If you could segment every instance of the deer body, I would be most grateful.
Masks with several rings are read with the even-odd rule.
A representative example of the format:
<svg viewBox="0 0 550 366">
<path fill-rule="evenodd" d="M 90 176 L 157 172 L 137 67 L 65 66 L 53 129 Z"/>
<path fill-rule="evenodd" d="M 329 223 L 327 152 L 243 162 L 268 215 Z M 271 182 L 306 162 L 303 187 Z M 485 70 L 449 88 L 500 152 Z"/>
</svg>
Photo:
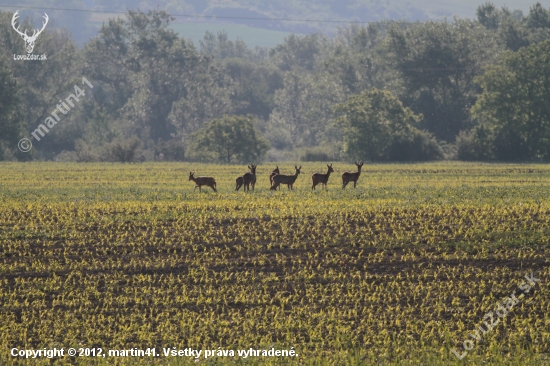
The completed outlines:
<svg viewBox="0 0 550 366">
<path fill-rule="evenodd" d="M 334 171 L 332 167 L 332 164 L 330 165 L 327 164 L 328 170 L 326 174 L 319 173 L 315 173 L 312 175 L 312 179 L 313 183 L 312 188 L 314 190 L 316 186 L 316 185 L 321 184 L 323 185 L 325 189 L 328 182 L 329 177 L 332 171 L 333 173 Z"/>
<path fill-rule="evenodd" d="M 198 186 L 200 193 L 201 191 L 201 187 L 203 186 L 207 186 L 211 188 L 216 192 L 217 192 L 216 188 L 216 182 L 214 178 L 212 177 L 194 177 L 194 173 L 190 171 L 189 180 L 190 181 L 194 181 L 196 185 L 195 188 L 195 191 Z"/>
<path fill-rule="evenodd" d="M 243 176 L 244 190 L 249 192 L 250 188 L 250 184 L 252 186 L 252 190 L 254 190 L 254 188 L 256 181 L 256 169 L 257 165 L 251 164 L 252 165 L 247 167 L 250 169 L 250 172 L 245 173 Z"/>
<path fill-rule="evenodd" d="M 348 183 L 353 182 L 354 184 L 354 188 L 356 188 L 356 184 L 358 180 L 361 173 L 361 169 L 363 165 L 363 161 L 359 161 L 361 162 L 355 162 L 356 167 L 357 165 L 358 171 L 356 172 L 345 172 L 342 174 L 342 178 L 343 184 L 342 189 L 344 189 Z"/>
<path fill-rule="evenodd" d="M 238 177 L 236 180 L 236 190 L 237 192 L 244 183 L 243 177 Z"/>
<path fill-rule="evenodd" d="M 25 32 L 21 32 L 17 26 L 16 28 L 16 22 L 19 17 L 17 10 L 12 18 L 12 22 L 11 23 L 14 30 L 22 37 L 26 44 L 26 50 L 28 54 L 32 53 L 37 38 L 42 32 L 45 28 L 48 22 L 49 18 L 47 14 L 45 13 L 43 25 L 41 30 L 34 29 L 32 36 L 27 35 L 27 29 Z"/>
<path fill-rule="evenodd" d="M 277 187 L 281 184 L 287 184 L 288 188 L 292 190 L 293 189 L 293 185 L 297 178 L 300 173 L 301 166 L 299 167 L 295 166 L 295 171 L 296 169 L 295 175 L 292 176 L 277 174 L 273 176 L 273 184 L 271 188 L 271 190 L 276 190 Z"/>
<path fill-rule="evenodd" d="M 278 174 L 280 173 L 280 171 L 277 165 L 276 167 L 271 173 L 269 179 L 270 177 L 270 187 L 273 186 L 273 177 Z M 280 187 L 279 188 L 280 190 Z"/>
</svg>

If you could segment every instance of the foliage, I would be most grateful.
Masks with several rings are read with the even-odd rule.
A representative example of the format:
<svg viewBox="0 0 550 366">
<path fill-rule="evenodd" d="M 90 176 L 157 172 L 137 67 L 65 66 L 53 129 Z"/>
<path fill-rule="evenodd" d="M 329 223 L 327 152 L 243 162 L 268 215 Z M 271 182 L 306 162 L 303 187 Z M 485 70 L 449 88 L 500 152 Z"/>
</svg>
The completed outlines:
<svg viewBox="0 0 550 366">
<path fill-rule="evenodd" d="M 378 19 L 367 26 L 349 25 L 327 33 L 291 34 L 273 49 L 249 48 L 241 39 L 231 40 L 226 32 L 206 33 L 197 46 L 174 32 L 174 19 L 168 11 L 183 13 L 197 9 L 206 14 L 238 14 L 242 11 L 260 16 L 288 17 L 281 9 L 292 8 L 299 14 L 315 13 L 317 18 L 329 13 L 344 17 L 361 16 L 366 3 L 350 0 L 337 3 L 286 3 L 275 6 L 238 0 L 224 3 L 167 1 L 146 12 L 131 10 L 136 7 L 148 8 L 150 1 L 132 2 L 125 17 L 105 19 L 97 34 L 79 49 L 68 32 L 50 27 L 41 35 L 36 50 L 47 54 L 49 62 L 24 62 L 2 57 L 0 71 L 4 82 L 1 112 L 12 111 L 8 120 L 1 119 L 0 149 L 5 159 L 52 160 L 63 151 L 84 161 L 102 160 L 114 139 L 139 138 L 144 157 L 154 161 L 160 143 L 190 147 L 190 137 L 212 120 L 228 115 L 254 116 L 259 133 L 273 146 L 269 159 L 281 157 L 299 159 L 305 150 L 331 145 L 342 151 L 345 131 L 331 123 L 335 118 L 334 107 L 350 97 L 372 89 L 388 90 L 415 114 L 424 116 L 413 128 L 398 134 L 382 159 L 417 160 L 440 158 L 442 146 L 446 158 L 454 156 L 457 137 L 462 147 L 473 146 L 461 131 L 473 131 L 486 123 L 472 114 L 472 108 L 482 90 L 474 80 L 500 59 L 504 50 L 516 52 L 525 47 L 536 45 L 550 38 L 550 11 L 538 3 L 531 6 L 528 13 L 486 3 L 478 7 L 476 20 L 429 21 L 415 22 Z M 17 139 L 29 135 L 84 76 L 94 85 L 71 111 L 29 154 L 17 150 Z M 474 152 L 467 158 L 532 159 L 530 151 L 541 147 L 529 146 L 515 133 L 496 132 L 490 123 L 486 126 L 491 146 L 487 154 Z M 7 54 L 24 54 L 23 42 L 10 27 L 12 13 L 0 12 L 0 44 Z M 269 22 L 271 29 L 295 28 L 304 30 L 321 26 L 313 23 L 289 25 L 282 21 Z M 390 3 L 376 5 L 375 13 L 390 14 Z M 101 2 L 107 8 L 123 8 L 127 1 Z M 514 157 L 504 156 L 519 146 L 522 153 Z M 33 28 L 31 21 L 22 19 L 22 27 Z M 530 134 L 537 135 L 532 125 L 527 125 Z M 546 159 L 541 152 L 533 159 Z"/>
<path fill-rule="evenodd" d="M 202 129 L 198 131 L 191 137 L 190 154 L 200 160 L 210 160 L 214 159 L 229 164 L 234 161 L 242 163 L 260 161 L 267 151 L 269 147 L 267 141 L 258 134 L 254 126 L 255 121 L 252 116 L 225 116 L 221 119 L 215 119 L 211 121 Z"/>
<path fill-rule="evenodd" d="M 550 40 L 521 49 L 517 53 L 507 52 L 498 64 L 487 68 L 486 72 L 481 76 L 477 80 L 483 90 L 472 110 L 473 115 L 480 120 L 488 124 L 494 137 L 494 146 L 496 158 L 500 160 L 521 160 L 540 159 L 546 161 L 550 161 L 550 128 L 548 124 L 550 120 L 550 65 Z"/>
<path fill-rule="evenodd" d="M 130 139 L 122 140 L 116 139 L 106 146 L 105 155 L 102 160 L 107 161 L 118 162 L 123 163 L 127 163 L 136 161 L 137 157 L 136 153 L 138 148 L 140 144 L 140 140 L 135 137 Z"/>
<path fill-rule="evenodd" d="M 465 161 L 483 161 L 492 160 L 495 158 L 494 153 L 494 137 L 489 128 L 485 125 L 482 124 L 475 127 L 470 131 L 461 131 L 457 137 L 456 143 L 457 147 L 457 159 Z"/>
<path fill-rule="evenodd" d="M 352 160 L 365 159 L 374 161 L 389 160 L 430 160 L 442 158 L 442 150 L 430 134 L 419 130 L 414 127 L 421 120 L 421 116 L 416 115 L 408 108 L 404 107 L 399 100 L 388 91 L 373 89 L 351 97 L 345 102 L 337 105 L 334 111 L 342 115 L 335 122 L 344 128 L 344 150 Z"/>
<path fill-rule="evenodd" d="M 161 161 L 183 161 L 185 156 L 185 147 L 184 142 L 173 139 L 166 141 L 161 141 L 156 145 L 154 149 L 155 153 L 155 159 Z"/>
<path fill-rule="evenodd" d="M 460 130 L 466 129 L 471 126 L 469 110 L 475 101 L 477 92 L 474 77 L 480 74 L 481 66 L 489 62 L 497 52 L 493 36 L 482 27 L 474 22 L 463 20 L 457 20 L 452 23 L 430 21 L 413 25 L 403 30 L 396 26 L 390 27 L 387 42 L 389 61 L 402 75 L 405 89 L 401 94 L 403 102 L 417 113 L 422 113 L 424 117 L 421 127 L 433 133 L 438 139 L 452 142 Z"/>
</svg>

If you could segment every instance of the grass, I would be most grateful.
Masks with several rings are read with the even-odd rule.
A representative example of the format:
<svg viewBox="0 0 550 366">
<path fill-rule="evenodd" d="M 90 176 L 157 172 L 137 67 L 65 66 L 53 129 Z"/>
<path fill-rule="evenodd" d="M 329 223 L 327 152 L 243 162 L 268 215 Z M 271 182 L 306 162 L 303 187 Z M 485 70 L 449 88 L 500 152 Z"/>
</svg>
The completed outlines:
<svg viewBox="0 0 550 366">
<path fill-rule="evenodd" d="M 0 319 L 1 364 L 51 364 L 49 359 L 22 360 L 8 355 L 13 346 L 23 349 L 99 347 L 105 350 L 155 347 L 160 355 L 164 348 L 226 350 L 253 349 L 296 349 L 297 358 L 235 357 L 202 357 L 201 364 L 404 365 L 544 365 L 550 350 L 550 296 L 548 289 L 550 257 L 550 166 L 533 164 L 474 164 L 454 163 L 364 165 L 357 189 L 340 187 L 340 173 L 356 167 L 336 162 L 327 190 L 311 191 L 311 173 L 326 169 L 326 163 L 305 163 L 293 190 L 269 191 L 268 174 L 275 166 L 259 165 L 255 192 L 234 191 L 235 178 L 246 171 L 246 167 L 180 163 L 108 164 L 38 163 L 0 163 Z M 511 294 L 531 271 L 542 281 L 492 330 L 488 331 L 461 362 L 450 351 L 464 352 L 463 343 L 483 321 L 485 315 Z M 56 364 L 152 364 L 151 357 L 53 359 Z M 188 179 L 188 171 L 216 177 L 218 193 L 206 188 L 200 193 Z M 194 358 L 157 356 L 153 364 L 176 365 L 195 364 Z M 292 174 L 293 164 L 282 164 L 281 173 Z"/>
</svg>

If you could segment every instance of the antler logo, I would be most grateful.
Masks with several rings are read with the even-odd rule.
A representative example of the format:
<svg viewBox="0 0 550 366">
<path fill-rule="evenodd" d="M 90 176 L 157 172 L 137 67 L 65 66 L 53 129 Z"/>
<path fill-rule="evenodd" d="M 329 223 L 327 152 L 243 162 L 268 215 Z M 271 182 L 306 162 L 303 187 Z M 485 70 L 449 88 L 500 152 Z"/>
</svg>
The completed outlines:
<svg viewBox="0 0 550 366">
<path fill-rule="evenodd" d="M 25 28 L 25 32 L 21 32 L 18 26 L 16 29 L 16 22 L 19 17 L 17 10 L 12 19 L 12 26 L 15 31 L 22 37 L 26 44 L 27 53 L 32 53 L 34 48 L 35 42 L 37 38 L 42 32 L 45 28 L 48 22 L 49 18 L 45 12 L 43 26 L 41 30 L 34 29 L 32 37 L 27 35 L 27 31 Z"/>
</svg>

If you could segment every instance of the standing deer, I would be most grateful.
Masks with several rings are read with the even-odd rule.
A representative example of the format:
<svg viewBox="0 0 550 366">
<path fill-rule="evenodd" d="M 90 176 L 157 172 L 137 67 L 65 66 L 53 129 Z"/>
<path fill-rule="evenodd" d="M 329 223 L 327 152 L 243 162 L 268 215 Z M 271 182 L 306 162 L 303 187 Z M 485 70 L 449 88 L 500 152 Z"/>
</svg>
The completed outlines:
<svg viewBox="0 0 550 366">
<path fill-rule="evenodd" d="M 287 184 L 288 188 L 292 190 L 293 189 L 293 185 L 297 178 L 300 173 L 301 166 L 299 167 L 295 166 L 295 171 L 296 169 L 295 175 L 292 176 L 284 175 L 277 174 L 273 176 L 273 184 L 271 188 L 271 190 L 276 190 L 277 187 L 281 184 Z"/>
<path fill-rule="evenodd" d="M 25 32 L 21 32 L 17 26 L 16 28 L 16 23 L 19 16 L 18 11 L 16 11 L 12 18 L 12 22 L 11 23 L 14 30 L 22 37 L 26 44 L 26 50 L 28 54 L 32 53 L 34 48 L 36 39 L 43 31 L 48 23 L 49 18 L 47 14 L 45 13 L 43 25 L 41 30 L 36 30 L 38 29 L 33 30 L 32 36 L 28 36 L 26 28 Z"/>
<path fill-rule="evenodd" d="M 270 177 L 270 187 L 273 186 L 273 178 L 275 175 L 280 173 L 280 171 L 278 167 L 278 164 L 276 167 L 271 173 L 269 179 Z M 280 187 L 279 188 L 280 190 Z"/>
<path fill-rule="evenodd" d="M 342 189 L 344 189 L 349 182 L 353 182 L 354 184 L 354 188 L 356 188 L 356 184 L 359 177 L 361 173 L 361 168 L 363 165 L 363 161 L 359 161 L 361 162 L 355 162 L 356 167 L 357 165 L 358 171 L 356 172 L 344 172 L 342 175 L 343 186 Z"/>
<path fill-rule="evenodd" d="M 238 191 L 243 184 L 244 182 L 242 175 L 241 177 L 236 178 L 236 190 L 234 191 Z"/>
<path fill-rule="evenodd" d="M 253 191 L 256 181 L 256 169 L 257 165 L 251 164 L 252 165 L 247 167 L 250 169 L 250 172 L 245 173 L 243 176 L 244 189 L 245 191 L 249 191 L 251 185 Z"/>
<path fill-rule="evenodd" d="M 201 192 L 201 188 L 203 185 L 207 186 L 211 188 L 216 192 L 217 192 L 216 188 L 216 182 L 214 178 L 212 177 L 194 177 L 194 173 L 190 171 L 189 180 L 190 181 L 194 181 L 196 185 L 195 188 L 195 191 L 198 186 L 200 192 Z"/>
<path fill-rule="evenodd" d="M 326 174 L 318 173 L 314 173 L 312 176 L 313 185 L 312 186 L 312 190 L 316 189 L 315 188 L 319 183 L 323 185 L 325 189 L 328 182 L 329 177 L 332 171 L 333 173 L 334 171 L 332 167 L 332 164 L 330 165 L 327 164 L 328 170 Z"/>
</svg>

